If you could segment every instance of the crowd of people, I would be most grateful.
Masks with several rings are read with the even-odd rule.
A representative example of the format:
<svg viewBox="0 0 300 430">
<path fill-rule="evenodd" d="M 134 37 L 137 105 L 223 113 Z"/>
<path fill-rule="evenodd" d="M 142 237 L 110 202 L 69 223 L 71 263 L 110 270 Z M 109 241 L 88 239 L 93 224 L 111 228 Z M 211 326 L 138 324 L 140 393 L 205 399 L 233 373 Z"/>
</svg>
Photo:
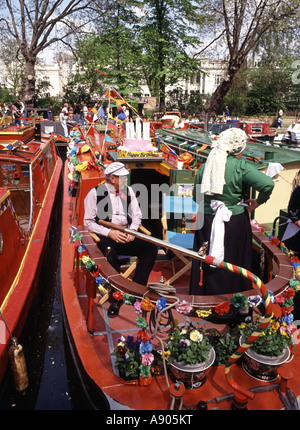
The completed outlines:
<svg viewBox="0 0 300 430">
<path fill-rule="evenodd" d="M 88 115 L 92 118 L 93 122 L 104 122 L 107 117 L 108 113 L 107 111 L 107 107 L 103 106 L 98 103 L 94 103 L 93 107 L 88 107 L 85 102 L 82 101 L 79 106 L 75 101 L 73 105 L 69 103 L 65 103 L 61 108 L 60 115 L 60 121 L 65 120 L 75 121 L 78 120 L 85 120 Z"/>
<path fill-rule="evenodd" d="M 66 103 L 61 107 L 60 116 L 60 122 L 65 121 L 85 121 L 88 115 L 90 121 L 95 123 L 106 124 L 108 117 L 123 122 L 130 117 L 130 111 L 126 105 L 120 106 L 117 107 L 117 112 L 114 118 L 112 110 L 108 105 L 96 102 L 91 106 L 87 106 L 86 102 L 81 102 L 79 106 L 77 103 L 72 104 Z"/>
<path fill-rule="evenodd" d="M 20 125 L 21 123 L 21 119 L 24 115 L 25 106 L 23 102 L 12 104 L 14 103 L 9 103 L 5 102 L 4 104 L 0 103 L 0 117 L 6 117 L 11 116 L 14 120 L 14 124 L 16 125 Z"/>
</svg>

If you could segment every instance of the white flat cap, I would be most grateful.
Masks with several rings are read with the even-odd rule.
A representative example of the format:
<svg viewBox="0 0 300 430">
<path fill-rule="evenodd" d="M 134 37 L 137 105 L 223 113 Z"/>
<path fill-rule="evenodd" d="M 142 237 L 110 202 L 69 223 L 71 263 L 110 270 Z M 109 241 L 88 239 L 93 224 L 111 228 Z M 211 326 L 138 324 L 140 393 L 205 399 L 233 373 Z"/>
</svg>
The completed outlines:
<svg viewBox="0 0 300 430">
<path fill-rule="evenodd" d="M 112 174 L 116 176 L 124 176 L 129 174 L 129 173 L 128 169 L 127 171 L 123 163 L 119 162 L 113 162 L 105 169 L 104 174 L 107 176 L 112 175 Z"/>
</svg>

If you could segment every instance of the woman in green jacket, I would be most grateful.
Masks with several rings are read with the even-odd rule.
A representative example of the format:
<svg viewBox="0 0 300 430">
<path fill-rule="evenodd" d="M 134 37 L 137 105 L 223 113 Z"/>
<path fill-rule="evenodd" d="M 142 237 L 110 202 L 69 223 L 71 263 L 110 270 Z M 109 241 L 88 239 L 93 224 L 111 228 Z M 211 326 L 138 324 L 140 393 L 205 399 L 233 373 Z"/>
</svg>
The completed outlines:
<svg viewBox="0 0 300 430">
<path fill-rule="evenodd" d="M 203 193 L 204 197 L 203 211 L 199 211 L 197 217 L 197 224 L 199 228 L 195 230 L 194 250 L 198 251 L 205 242 L 209 242 L 209 255 L 252 271 L 252 237 L 249 213 L 268 200 L 274 187 L 273 180 L 258 170 L 250 163 L 241 158 L 247 142 L 247 135 L 243 130 L 236 128 L 230 128 L 220 134 L 213 146 L 206 162 L 200 166 L 195 179 L 194 194 L 194 200 L 199 202 L 199 192 Z M 203 263 L 203 285 L 199 285 L 200 281 L 200 262 L 193 259 L 190 286 L 190 294 L 197 295 L 214 295 L 240 292 L 251 289 L 251 282 L 240 275 L 215 267 Z M 242 201 L 249 193 L 250 187 L 259 192 L 258 197 Z"/>
</svg>

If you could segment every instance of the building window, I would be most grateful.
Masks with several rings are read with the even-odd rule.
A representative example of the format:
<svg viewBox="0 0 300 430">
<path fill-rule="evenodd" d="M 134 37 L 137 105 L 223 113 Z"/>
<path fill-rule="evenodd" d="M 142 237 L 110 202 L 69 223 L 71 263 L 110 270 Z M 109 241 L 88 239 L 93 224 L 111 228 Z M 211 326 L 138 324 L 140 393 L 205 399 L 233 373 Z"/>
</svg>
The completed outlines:
<svg viewBox="0 0 300 430">
<path fill-rule="evenodd" d="M 215 75 L 215 85 L 219 85 L 221 81 L 222 76 L 220 75 Z"/>
</svg>

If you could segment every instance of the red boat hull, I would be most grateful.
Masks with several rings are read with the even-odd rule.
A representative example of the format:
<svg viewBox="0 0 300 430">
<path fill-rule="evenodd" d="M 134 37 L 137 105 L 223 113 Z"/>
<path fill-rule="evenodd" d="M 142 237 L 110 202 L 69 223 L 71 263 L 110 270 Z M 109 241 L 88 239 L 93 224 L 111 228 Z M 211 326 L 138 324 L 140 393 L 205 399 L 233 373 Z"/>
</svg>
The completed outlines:
<svg viewBox="0 0 300 430">
<path fill-rule="evenodd" d="M 13 153 L 10 157 L 10 162 L 14 169 L 14 174 L 18 174 L 19 186 L 19 194 L 29 190 L 29 173 L 32 169 L 32 179 L 34 183 L 32 190 L 32 199 L 30 227 L 27 231 L 21 226 L 18 214 L 23 204 L 18 205 L 17 195 L 13 181 L 9 182 L 6 191 L 2 188 L 2 206 L 4 210 L 0 217 L 0 229 L 3 239 L 3 249 L 0 255 L 0 275 L 2 280 L 1 297 L 1 313 L 6 325 L 1 325 L 0 360 L 0 382 L 6 372 L 8 361 L 8 351 L 11 345 L 10 336 L 19 338 L 27 318 L 37 291 L 38 282 L 48 240 L 52 216 L 62 169 L 62 160 L 57 156 L 54 139 L 42 143 L 32 142 L 27 142 L 26 156 L 22 156 L 22 148 L 20 155 Z M 0 154 L 1 171 L 5 173 L 6 151 Z M 38 167 L 42 167 L 40 173 Z"/>
</svg>

